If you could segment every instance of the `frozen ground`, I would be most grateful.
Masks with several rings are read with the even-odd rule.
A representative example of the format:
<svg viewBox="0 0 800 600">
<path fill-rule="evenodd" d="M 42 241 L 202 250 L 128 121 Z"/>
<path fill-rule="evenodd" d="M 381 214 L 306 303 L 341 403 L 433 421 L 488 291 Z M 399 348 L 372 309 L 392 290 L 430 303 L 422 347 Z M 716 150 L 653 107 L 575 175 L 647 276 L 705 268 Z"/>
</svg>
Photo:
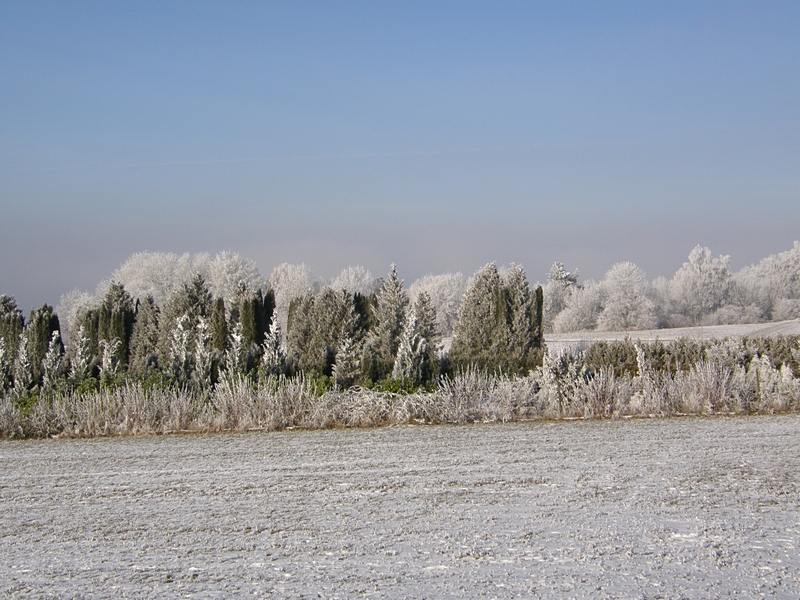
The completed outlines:
<svg viewBox="0 0 800 600">
<path fill-rule="evenodd" d="M 455 427 L 409 426 L 374 429 L 75 440 L 5 441 L 0 445 L 0 591 L 11 597 L 414 597 L 686 598 L 800 596 L 800 416 L 551 422 Z"/>
</svg>

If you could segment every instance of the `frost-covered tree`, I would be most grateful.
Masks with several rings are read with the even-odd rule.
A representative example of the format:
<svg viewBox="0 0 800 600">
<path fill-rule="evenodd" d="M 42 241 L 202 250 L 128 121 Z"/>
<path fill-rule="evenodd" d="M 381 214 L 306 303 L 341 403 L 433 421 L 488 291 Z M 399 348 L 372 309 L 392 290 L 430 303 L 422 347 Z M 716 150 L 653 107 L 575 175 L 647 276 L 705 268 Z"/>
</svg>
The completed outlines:
<svg viewBox="0 0 800 600">
<path fill-rule="evenodd" d="M 43 376 L 42 362 L 49 348 L 54 332 L 58 331 L 60 336 L 60 326 L 58 317 L 51 306 L 44 304 L 42 307 L 31 312 L 29 320 L 25 327 L 27 343 L 28 360 L 32 370 L 33 383 L 37 386 L 41 384 Z M 58 344 L 63 345 L 59 337 Z"/>
<path fill-rule="evenodd" d="M 375 324 L 369 335 L 370 337 L 368 349 L 371 354 L 368 360 L 371 366 L 371 372 L 366 375 L 374 380 L 387 376 L 391 373 L 399 344 L 400 337 L 405 323 L 406 309 L 409 303 L 409 299 L 403 288 L 403 282 L 397 277 L 396 266 L 391 264 L 389 276 L 382 283 L 374 313 Z"/>
<path fill-rule="evenodd" d="M 604 301 L 602 287 L 590 280 L 575 289 L 569 298 L 564 309 L 557 315 L 553 322 L 552 326 L 554 333 L 562 333 L 593 330 L 597 328 L 598 318 L 603 309 Z"/>
<path fill-rule="evenodd" d="M 0 295 L 0 337 L 4 342 L 9 361 L 13 364 L 16 359 L 19 342 L 19 337 L 24 329 L 24 317 L 17 305 L 14 298 L 6 295 Z"/>
<path fill-rule="evenodd" d="M 450 352 L 450 361 L 458 368 L 466 368 L 471 364 L 483 369 L 504 368 L 500 358 L 505 352 L 508 331 L 506 325 L 505 298 L 501 278 L 494 262 L 486 265 L 473 275 L 462 302 L 459 318 Z"/>
<path fill-rule="evenodd" d="M 99 341 L 100 351 L 100 376 L 101 382 L 108 384 L 112 383 L 116 378 L 120 366 L 119 355 L 119 348 L 122 344 L 118 337 L 110 340 L 103 339 Z"/>
<path fill-rule="evenodd" d="M 65 345 L 69 346 L 72 334 L 80 325 L 79 316 L 96 307 L 97 303 L 95 295 L 77 288 L 61 296 L 56 312 L 59 316 L 62 334 L 62 338 Z"/>
<path fill-rule="evenodd" d="M 36 381 L 33 365 L 31 360 L 32 350 L 27 326 L 20 335 L 19 340 L 16 360 L 14 366 L 14 390 L 17 395 L 21 395 L 33 387 Z"/>
<path fill-rule="evenodd" d="M 278 313 L 278 317 L 282 328 L 288 331 L 288 313 L 290 304 L 293 299 L 315 294 L 319 288 L 319 280 L 304 263 L 296 264 L 283 263 L 274 269 L 269 278 L 269 282 L 275 297 L 275 309 Z"/>
<path fill-rule="evenodd" d="M 226 303 L 230 304 L 239 286 L 244 285 L 247 289 L 256 290 L 267 289 L 267 282 L 257 269 L 254 261 L 242 258 L 238 253 L 223 250 L 208 262 L 207 272 L 199 271 L 204 275 L 213 296 L 224 299 Z"/>
<path fill-rule="evenodd" d="M 135 318 L 131 337 L 130 346 L 129 371 L 136 373 L 141 373 L 158 366 L 159 319 L 160 311 L 152 296 L 148 296 L 137 303 Z"/>
<path fill-rule="evenodd" d="M 10 358 L 9 354 L 6 350 L 5 341 L 3 337 L 0 337 L 0 397 L 1 399 L 12 386 L 13 382 L 13 362 Z"/>
<path fill-rule="evenodd" d="M 197 389 L 203 392 L 210 390 L 214 383 L 213 379 L 215 364 L 215 353 L 212 347 L 212 333 L 206 320 L 200 316 L 195 332 L 195 337 L 194 368 L 192 374 L 192 379 Z"/>
<path fill-rule="evenodd" d="M 119 340 L 116 361 L 120 368 L 127 367 L 130 351 L 130 340 L 133 330 L 135 315 L 135 308 L 133 300 L 122 284 L 112 281 L 97 311 L 98 321 L 98 339 L 109 341 L 115 339 Z"/>
<path fill-rule="evenodd" d="M 512 264 L 502 281 L 505 304 L 505 323 L 507 330 L 505 350 L 502 357 L 506 364 L 505 369 L 510 372 L 525 373 L 537 365 L 539 358 L 539 350 L 541 346 L 541 336 L 536 295 L 531 293 L 529 284 L 524 270 L 521 265 Z"/>
<path fill-rule="evenodd" d="M 280 325 L 277 319 L 277 314 L 273 313 L 272 320 L 261 350 L 261 360 L 262 374 L 265 376 L 286 374 L 286 352 L 284 347 L 282 334 Z"/>
<path fill-rule="evenodd" d="M 43 382 L 42 387 L 44 391 L 51 391 L 55 390 L 63 379 L 66 370 L 64 346 L 61 340 L 59 331 L 54 331 L 42 364 L 43 372 Z"/>
<path fill-rule="evenodd" d="M 783 320 L 800 318 L 800 242 L 795 241 L 792 249 L 763 259 L 758 264 L 747 267 L 732 276 L 729 303 L 734 303 L 750 313 L 771 320 Z"/>
<path fill-rule="evenodd" d="M 458 319 L 458 315 L 466 285 L 463 275 L 459 272 L 454 274 L 450 273 L 438 275 L 427 275 L 415 281 L 409 288 L 409 295 L 412 302 L 416 302 L 419 295 L 424 292 L 428 295 L 437 315 L 437 321 L 440 334 L 447 337 L 452 336 Z"/>
<path fill-rule="evenodd" d="M 724 305 L 729 289 L 730 277 L 729 268 L 730 256 L 713 257 L 709 249 L 698 246 L 691 251 L 688 259 L 676 273 L 670 283 L 671 298 L 676 312 L 684 317 L 685 321 L 675 323 L 681 325 L 685 324 L 700 325 L 704 318 Z"/>
<path fill-rule="evenodd" d="M 223 298 L 219 297 L 214 300 L 214 305 L 211 316 L 212 348 L 217 351 L 223 353 L 227 350 L 229 343 L 228 337 L 229 337 L 225 308 L 225 303 Z"/>
<path fill-rule="evenodd" d="M 578 273 L 577 269 L 572 273 L 565 270 L 563 263 L 557 262 L 552 265 L 547 277 L 547 282 L 543 290 L 544 296 L 543 319 L 543 326 L 544 332 L 552 332 L 554 322 L 556 317 L 566 306 L 570 297 L 577 287 Z"/>
<path fill-rule="evenodd" d="M 606 274 L 601 284 L 603 291 L 604 307 L 598 318 L 598 325 L 601 330 L 612 331 L 654 328 L 657 324 L 655 307 L 649 296 L 649 284 L 645 276 L 644 271 L 631 262 L 622 262 L 614 265 Z"/>
<path fill-rule="evenodd" d="M 159 322 L 159 356 L 162 364 L 168 365 L 172 363 L 172 355 L 173 333 L 178 321 L 185 316 L 188 320 L 184 326 L 185 331 L 193 331 L 196 327 L 200 318 L 208 318 L 212 308 L 212 296 L 201 274 L 195 274 L 190 281 L 185 283 L 170 296 L 162 312 Z M 190 336 L 188 352 L 193 352 L 194 336 Z"/>
<path fill-rule="evenodd" d="M 70 369 L 70 378 L 75 384 L 79 384 L 90 376 L 93 368 L 90 341 L 85 334 L 83 325 L 74 334 L 70 342 L 71 354 Z"/>
<path fill-rule="evenodd" d="M 193 255 L 188 254 L 178 255 L 170 253 L 150 252 L 137 253 L 128 258 L 112 275 L 113 280 L 123 284 L 132 296 L 140 299 L 149 295 L 153 297 L 157 305 L 163 308 L 168 299 L 177 291 L 195 274 L 200 274 L 206 282 L 212 294 L 216 297 L 222 297 L 229 305 L 238 286 L 241 282 L 251 289 L 263 289 L 267 284 L 259 273 L 253 261 L 244 259 L 236 253 L 224 251 L 213 257 L 205 253 Z"/>
<path fill-rule="evenodd" d="M 247 345 L 241 332 L 241 325 L 237 322 L 231 331 L 230 342 L 229 346 L 225 354 L 224 363 L 225 370 L 230 374 L 246 374 L 249 369 L 249 361 L 250 357 L 249 350 L 249 346 Z"/>
<path fill-rule="evenodd" d="M 192 351 L 193 334 L 193 329 L 190 317 L 188 315 L 184 315 L 177 320 L 175 328 L 171 331 L 170 360 L 171 370 L 173 379 L 179 386 L 187 385 L 192 378 L 194 367 L 194 355 Z"/>
<path fill-rule="evenodd" d="M 253 353 L 258 354 L 258 348 L 263 342 L 270 325 L 275 306 L 273 290 L 268 291 L 265 297 L 259 289 L 254 294 L 244 289 L 238 295 L 238 306 L 236 310 L 232 311 L 231 322 L 238 321 L 241 325 L 241 331 L 246 344 L 250 346 L 257 346 Z"/>
<path fill-rule="evenodd" d="M 436 308 L 433 304 L 428 293 L 422 289 L 413 302 L 413 314 L 416 321 L 416 328 L 421 338 L 425 340 L 426 344 L 431 351 L 435 350 L 441 341 L 441 337 Z"/>
<path fill-rule="evenodd" d="M 430 358 L 426 341 L 420 334 L 416 316 L 413 310 L 405 323 L 404 328 L 399 340 L 398 349 L 393 367 L 392 375 L 393 379 L 410 381 L 414 385 L 419 385 L 430 378 Z"/>
<path fill-rule="evenodd" d="M 290 326 L 287 335 L 287 348 L 295 369 L 331 376 L 336 353 L 341 337 L 346 334 L 358 345 L 365 334 L 359 329 L 360 319 L 357 313 L 353 295 L 345 291 L 335 291 L 329 288 L 314 296 L 307 296 L 294 301 L 291 308 Z"/>
<path fill-rule="evenodd" d="M 341 388 L 345 389 L 357 383 L 360 377 L 361 371 L 361 365 L 360 354 L 350 335 L 345 331 L 340 337 L 335 357 L 335 361 L 332 372 L 332 377 L 336 385 Z"/>
<path fill-rule="evenodd" d="M 342 270 L 340 274 L 331 280 L 329 284 L 330 288 L 336 291 L 346 291 L 353 294 L 358 293 L 367 296 L 373 293 L 377 292 L 377 281 L 368 270 L 359 265 L 354 266 L 350 266 Z"/>
</svg>

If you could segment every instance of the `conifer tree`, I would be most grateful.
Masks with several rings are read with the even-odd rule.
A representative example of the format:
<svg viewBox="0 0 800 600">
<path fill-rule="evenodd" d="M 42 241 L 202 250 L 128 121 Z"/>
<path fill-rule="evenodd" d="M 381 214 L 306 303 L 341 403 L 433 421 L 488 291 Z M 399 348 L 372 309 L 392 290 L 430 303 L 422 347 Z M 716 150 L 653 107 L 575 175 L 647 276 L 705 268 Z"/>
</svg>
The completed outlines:
<svg viewBox="0 0 800 600">
<path fill-rule="evenodd" d="M 43 360 L 43 382 L 42 387 L 44 391 L 52 391 L 56 389 L 63 378 L 65 370 L 64 357 L 64 348 L 61 340 L 59 331 L 54 331 L 47 352 Z"/>
<path fill-rule="evenodd" d="M 215 300 L 212 312 L 211 319 L 212 348 L 219 352 L 224 353 L 228 347 L 228 327 L 225 315 L 225 306 L 224 299 L 220 297 Z"/>
<path fill-rule="evenodd" d="M 363 332 L 357 329 L 361 321 L 355 309 L 353 296 L 349 292 L 334 290 L 329 288 L 314 297 L 307 296 L 291 303 L 291 328 L 287 337 L 287 346 L 290 351 L 295 368 L 305 371 L 331 376 L 336 354 L 342 334 L 348 334 L 354 342 L 363 337 Z"/>
<path fill-rule="evenodd" d="M 421 336 L 415 314 L 413 312 L 406 322 L 398 344 L 398 351 L 393 365 L 392 378 L 400 380 L 408 380 L 414 385 L 418 385 L 428 379 L 430 373 L 428 349 L 426 340 Z"/>
<path fill-rule="evenodd" d="M 335 363 L 333 367 L 332 376 L 336 385 L 343 389 L 348 388 L 357 383 L 360 376 L 361 366 L 359 353 L 351 337 L 347 332 L 343 332 L 340 338 L 335 357 Z"/>
<path fill-rule="evenodd" d="M 170 361 L 173 380 L 180 386 L 186 385 L 192 377 L 194 357 L 190 347 L 193 338 L 191 325 L 189 316 L 185 314 L 177 320 L 176 326 L 172 332 L 172 337 L 170 349 Z"/>
<path fill-rule="evenodd" d="M 214 351 L 212 347 L 212 334 L 205 319 L 201 317 L 196 328 L 196 337 L 194 357 L 194 364 L 193 379 L 198 390 L 205 392 L 209 390 L 213 384 L 214 360 Z"/>
<path fill-rule="evenodd" d="M 262 347 L 262 356 L 261 360 L 262 374 L 265 378 L 271 375 L 280 375 L 286 373 L 286 353 L 284 348 L 280 325 L 278 321 L 277 314 L 273 312 L 270 326 Z"/>
<path fill-rule="evenodd" d="M 5 295 L 0 295 L 0 337 L 4 342 L 7 355 L 7 360 L 12 364 L 16 360 L 19 343 L 19 339 L 24 327 L 24 317 L 22 312 L 18 307 L 13 297 Z"/>
<path fill-rule="evenodd" d="M 37 385 L 41 384 L 43 376 L 42 362 L 48 350 L 54 332 L 60 332 L 59 320 L 52 307 L 46 304 L 39 309 L 32 311 L 28 322 L 25 328 L 27 338 L 28 358 L 32 370 L 33 384 Z M 59 337 L 58 343 L 63 349 L 63 345 Z"/>
<path fill-rule="evenodd" d="M 3 337 L 0 337 L 0 398 L 11 388 L 13 381 L 13 361 L 10 359 L 9 354 L 6 350 L 5 341 Z"/>
<path fill-rule="evenodd" d="M 229 374 L 246 374 L 248 370 L 248 348 L 242 335 L 240 323 L 236 323 L 231 333 L 230 345 L 226 352 L 224 361 L 225 369 Z"/>
<path fill-rule="evenodd" d="M 398 279 L 395 265 L 392 263 L 388 277 L 382 284 L 381 289 L 377 297 L 377 304 L 375 310 L 375 325 L 370 334 L 370 339 L 365 351 L 365 360 L 369 377 L 374 380 L 387 376 L 391 374 L 405 320 L 405 314 L 409 301 L 408 297 L 403 288 L 403 282 Z"/>
<path fill-rule="evenodd" d="M 136 373 L 142 373 L 158 365 L 159 319 L 160 311 L 152 296 L 148 296 L 137 303 L 136 312 L 130 343 L 129 371 Z"/>
<path fill-rule="evenodd" d="M 133 300 L 122 284 L 112 282 L 100 306 L 97 310 L 98 316 L 98 341 L 103 340 L 109 342 L 115 339 L 120 340 L 116 347 L 116 364 L 123 368 L 127 366 L 130 354 L 130 340 L 132 335 L 135 318 L 135 308 Z"/>
<path fill-rule="evenodd" d="M 535 308 L 526 275 L 522 267 L 513 263 L 503 282 L 506 304 L 506 323 L 508 328 L 507 341 L 503 358 L 506 365 L 505 369 L 510 372 L 521 374 L 527 373 L 534 365 L 536 358 L 535 348 L 537 343 L 536 334 Z"/>
<path fill-rule="evenodd" d="M 189 282 L 185 283 L 170 296 L 162 312 L 159 322 L 159 356 L 163 364 L 172 364 L 172 355 L 173 333 L 179 320 L 184 316 L 189 320 L 183 325 L 185 331 L 193 331 L 196 327 L 200 317 L 208 318 L 212 308 L 212 296 L 201 274 L 196 274 Z M 190 336 L 188 351 L 193 352 L 194 336 Z"/>
<path fill-rule="evenodd" d="M 17 395 L 21 395 L 34 386 L 35 382 L 33 366 L 30 358 L 32 354 L 28 328 L 26 327 L 20 335 L 17 353 L 17 357 L 14 366 L 14 391 Z"/>
<path fill-rule="evenodd" d="M 74 384 L 79 384 L 91 375 L 92 367 L 92 357 L 89 338 L 84 334 L 84 327 L 80 326 L 77 332 L 71 338 L 70 345 L 72 349 L 72 355 L 70 377 Z"/>
<path fill-rule="evenodd" d="M 99 342 L 101 356 L 100 357 L 100 378 L 101 382 L 107 385 L 112 383 L 116 378 L 120 365 L 120 352 L 121 340 L 116 337 L 110 340 L 102 339 Z"/>
<path fill-rule="evenodd" d="M 458 368 L 467 368 L 471 363 L 482 369 L 494 370 L 504 368 L 501 359 L 505 352 L 504 347 L 507 340 L 506 311 L 506 302 L 501 280 L 495 264 L 491 262 L 475 273 L 463 299 L 455 334 L 450 353 L 451 362 Z"/>
</svg>

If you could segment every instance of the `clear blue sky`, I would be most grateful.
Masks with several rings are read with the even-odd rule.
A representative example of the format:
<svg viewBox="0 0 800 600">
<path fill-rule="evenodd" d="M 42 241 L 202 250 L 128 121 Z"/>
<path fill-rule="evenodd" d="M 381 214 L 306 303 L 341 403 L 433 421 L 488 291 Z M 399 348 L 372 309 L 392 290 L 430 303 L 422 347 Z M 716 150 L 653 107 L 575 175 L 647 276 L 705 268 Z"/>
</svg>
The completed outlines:
<svg viewBox="0 0 800 600">
<path fill-rule="evenodd" d="M 541 280 L 556 259 L 598 280 L 615 261 L 633 260 L 652 277 L 672 275 L 697 243 L 732 257 L 735 269 L 790 247 L 800 236 L 800 2 L 454 3 L 12 2 L 0 1 L 0 292 L 14 295 L 26 310 L 76 287 L 91 289 L 134 251 L 213 252 L 229 248 L 253 259 L 266 275 L 280 262 L 303 262 L 327 277 L 349 264 L 362 264 L 381 276 L 394 261 L 406 283 L 428 272 L 472 271 L 489 261 L 523 263 L 532 281 Z"/>
</svg>

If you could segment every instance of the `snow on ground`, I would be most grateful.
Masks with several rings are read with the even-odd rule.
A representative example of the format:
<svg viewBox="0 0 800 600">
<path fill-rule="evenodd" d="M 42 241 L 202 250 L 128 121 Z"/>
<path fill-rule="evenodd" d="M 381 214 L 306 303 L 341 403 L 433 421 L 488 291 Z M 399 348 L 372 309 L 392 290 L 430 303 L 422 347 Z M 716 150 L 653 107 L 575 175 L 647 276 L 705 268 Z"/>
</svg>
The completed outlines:
<svg viewBox="0 0 800 600">
<path fill-rule="evenodd" d="M 577 350 L 584 349 L 594 342 L 623 340 L 627 337 L 635 341 L 651 342 L 657 340 L 668 342 L 683 338 L 698 340 L 722 339 L 737 336 L 766 337 L 784 335 L 800 335 L 800 320 L 785 321 L 755 324 L 707 326 L 629 331 L 585 331 L 561 334 L 545 334 L 545 342 L 550 353 L 556 353 L 567 346 Z"/>
<path fill-rule="evenodd" d="M 12 597 L 291 597 L 480 598 L 546 597 L 601 598 L 800 597 L 800 416 L 522 423 L 507 425 L 389 427 L 376 429 L 70 440 L 5 441 L 0 444 L 0 593 Z"/>
</svg>

